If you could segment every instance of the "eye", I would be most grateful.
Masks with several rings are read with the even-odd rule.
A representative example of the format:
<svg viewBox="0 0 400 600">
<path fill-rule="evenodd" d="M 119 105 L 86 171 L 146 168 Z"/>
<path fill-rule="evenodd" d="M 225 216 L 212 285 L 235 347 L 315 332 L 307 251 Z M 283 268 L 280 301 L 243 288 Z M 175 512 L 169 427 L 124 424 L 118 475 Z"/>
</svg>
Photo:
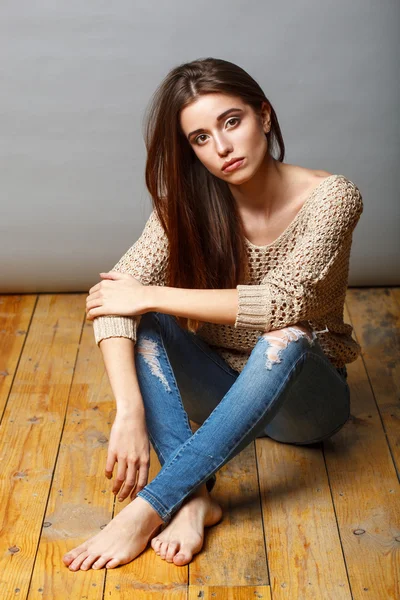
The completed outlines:
<svg viewBox="0 0 400 600">
<path fill-rule="evenodd" d="M 206 135 L 207 134 L 201 134 L 195 138 L 194 143 L 198 145 L 202 145 L 203 144 L 199 144 L 198 141 L 198 140 Z"/>
<path fill-rule="evenodd" d="M 228 119 L 227 123 L 228 123 L 232 121 L 239 121 L 240 123 L 240 118 L 238 117 L 233 117 L 229 119 Z"/>
</svg>

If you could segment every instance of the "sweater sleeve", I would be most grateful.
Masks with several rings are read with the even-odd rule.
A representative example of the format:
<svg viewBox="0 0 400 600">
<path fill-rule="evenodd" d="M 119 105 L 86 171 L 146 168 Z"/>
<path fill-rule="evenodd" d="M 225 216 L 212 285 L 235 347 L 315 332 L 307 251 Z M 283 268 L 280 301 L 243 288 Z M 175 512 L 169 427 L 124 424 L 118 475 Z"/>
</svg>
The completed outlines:
<svg viewBox="0 0 400 600">
<path fill-rule="evenodd" d="M 349 180 L 343 177 L 321 197 L 322 202 L 317 202 L 314 213 L 308 221 L 304 234 L 300 237 L 293 250 L 283 260 L 281 264 L 267 273 L 259 285 L 237 285 L 239 300 L 235 328 L 244 328 L 266 332 L 292 325 L 304 320 L 308 321 L 317 317 L 319 312 L 327 310 L 323 302 L 321 290 L 327 287 L 329 278 L 336 259 L 344 246 L 350 248 L 352 233 L 363 211 L 363 200 L 359 189 Z"/>
<path fill-rule="evenodd" d="M 168 239 L 154 209 L 145 225 L 141 235 L 138 239 L 119 260 L 111 270 L 130 274 L 137 279 L 144 285 L 165 285 L 165 280 L 168 257 Z M 107 315 L 93 318 L 93 329 L 96 343 L 98 347 L 102 339 L 113 337 L 126 337 L 136 342 L 136 332 L 142 315 L 135 315 L 131 317 Z"/>
</svg>

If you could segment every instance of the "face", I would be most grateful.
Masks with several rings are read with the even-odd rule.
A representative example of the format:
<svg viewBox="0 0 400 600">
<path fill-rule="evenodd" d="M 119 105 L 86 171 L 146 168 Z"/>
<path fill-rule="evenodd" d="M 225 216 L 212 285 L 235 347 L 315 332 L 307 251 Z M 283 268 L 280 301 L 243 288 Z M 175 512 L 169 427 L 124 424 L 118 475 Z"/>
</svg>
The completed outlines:
<svg viewBox="0 0 400 600">
<path fill-rule="evenodd" d="M 266 102 L 262 103 L 262 115 L 257 115 L 251 106 L 247 105 L 239 97 L 216 93 L 210 93 L 200 97 L 181 111 L 180 122 L 182 130 L 193 150 L 199 159 L 210 172 L 217 177 L 235 185 L 240 185 L 252 178 L 259 168 L 266 156 L 268 145 L 266 134 L 270 128 L 270 110 Z M 224 163 L 234 158 L 243 159 L 231 169 L 222 169 Z"/>
</svg>

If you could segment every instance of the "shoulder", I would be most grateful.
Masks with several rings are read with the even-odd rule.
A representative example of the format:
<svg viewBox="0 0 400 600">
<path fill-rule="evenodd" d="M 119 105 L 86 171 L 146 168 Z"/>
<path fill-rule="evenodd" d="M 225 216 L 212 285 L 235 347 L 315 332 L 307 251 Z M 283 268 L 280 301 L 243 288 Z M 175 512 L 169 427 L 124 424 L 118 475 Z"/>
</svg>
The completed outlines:
<svg viewBox="0 0 400 600">
<path fill-rule="evenodd" d="M 353 230 L 357 223 L 364 209 L 362 195 L 359 189 L 355 183 L 345 176 L 341 174 L 331 174 L 325 178 L 319 187 L 320 193 L 316 195 L 317 210 L 314 210 L 314 218 L 318 223 L 321 228 L 331 226 L 339 231 L 345 233 Z"/>
<path fill-rule="evenodd" d="M 354 203 L 362 206 L 362 195 L 356 184 L 344 175 L 332 173 L 322 170 L 315 170 L 305 169 L 305 176 L 308 176 L 309 185 L 311 190 L 314 189 L 322 193 L 318 194 L 322 198 L 336 200 L 344 206 L 346 202 Z"/>
</svg>

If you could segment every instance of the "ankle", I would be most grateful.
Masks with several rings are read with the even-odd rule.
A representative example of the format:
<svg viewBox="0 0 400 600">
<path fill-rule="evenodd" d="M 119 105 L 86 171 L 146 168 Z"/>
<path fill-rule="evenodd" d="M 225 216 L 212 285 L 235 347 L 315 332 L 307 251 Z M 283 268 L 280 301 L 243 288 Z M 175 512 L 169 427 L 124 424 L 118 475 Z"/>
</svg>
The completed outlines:
<svg viewBox="0 0 400 600">
<path fill-rule="evenodd" d="M 163 519 L 160 516 L 151 505 L 148 501 L 138 496 L 133 500 L 136 501 L 136 507 L 139 503 L 139 509 L 142 511 L 143 517 L 142 523 L 147 527 L 155 527 L 160 525 L 164 523 Z"/>
</svg>

